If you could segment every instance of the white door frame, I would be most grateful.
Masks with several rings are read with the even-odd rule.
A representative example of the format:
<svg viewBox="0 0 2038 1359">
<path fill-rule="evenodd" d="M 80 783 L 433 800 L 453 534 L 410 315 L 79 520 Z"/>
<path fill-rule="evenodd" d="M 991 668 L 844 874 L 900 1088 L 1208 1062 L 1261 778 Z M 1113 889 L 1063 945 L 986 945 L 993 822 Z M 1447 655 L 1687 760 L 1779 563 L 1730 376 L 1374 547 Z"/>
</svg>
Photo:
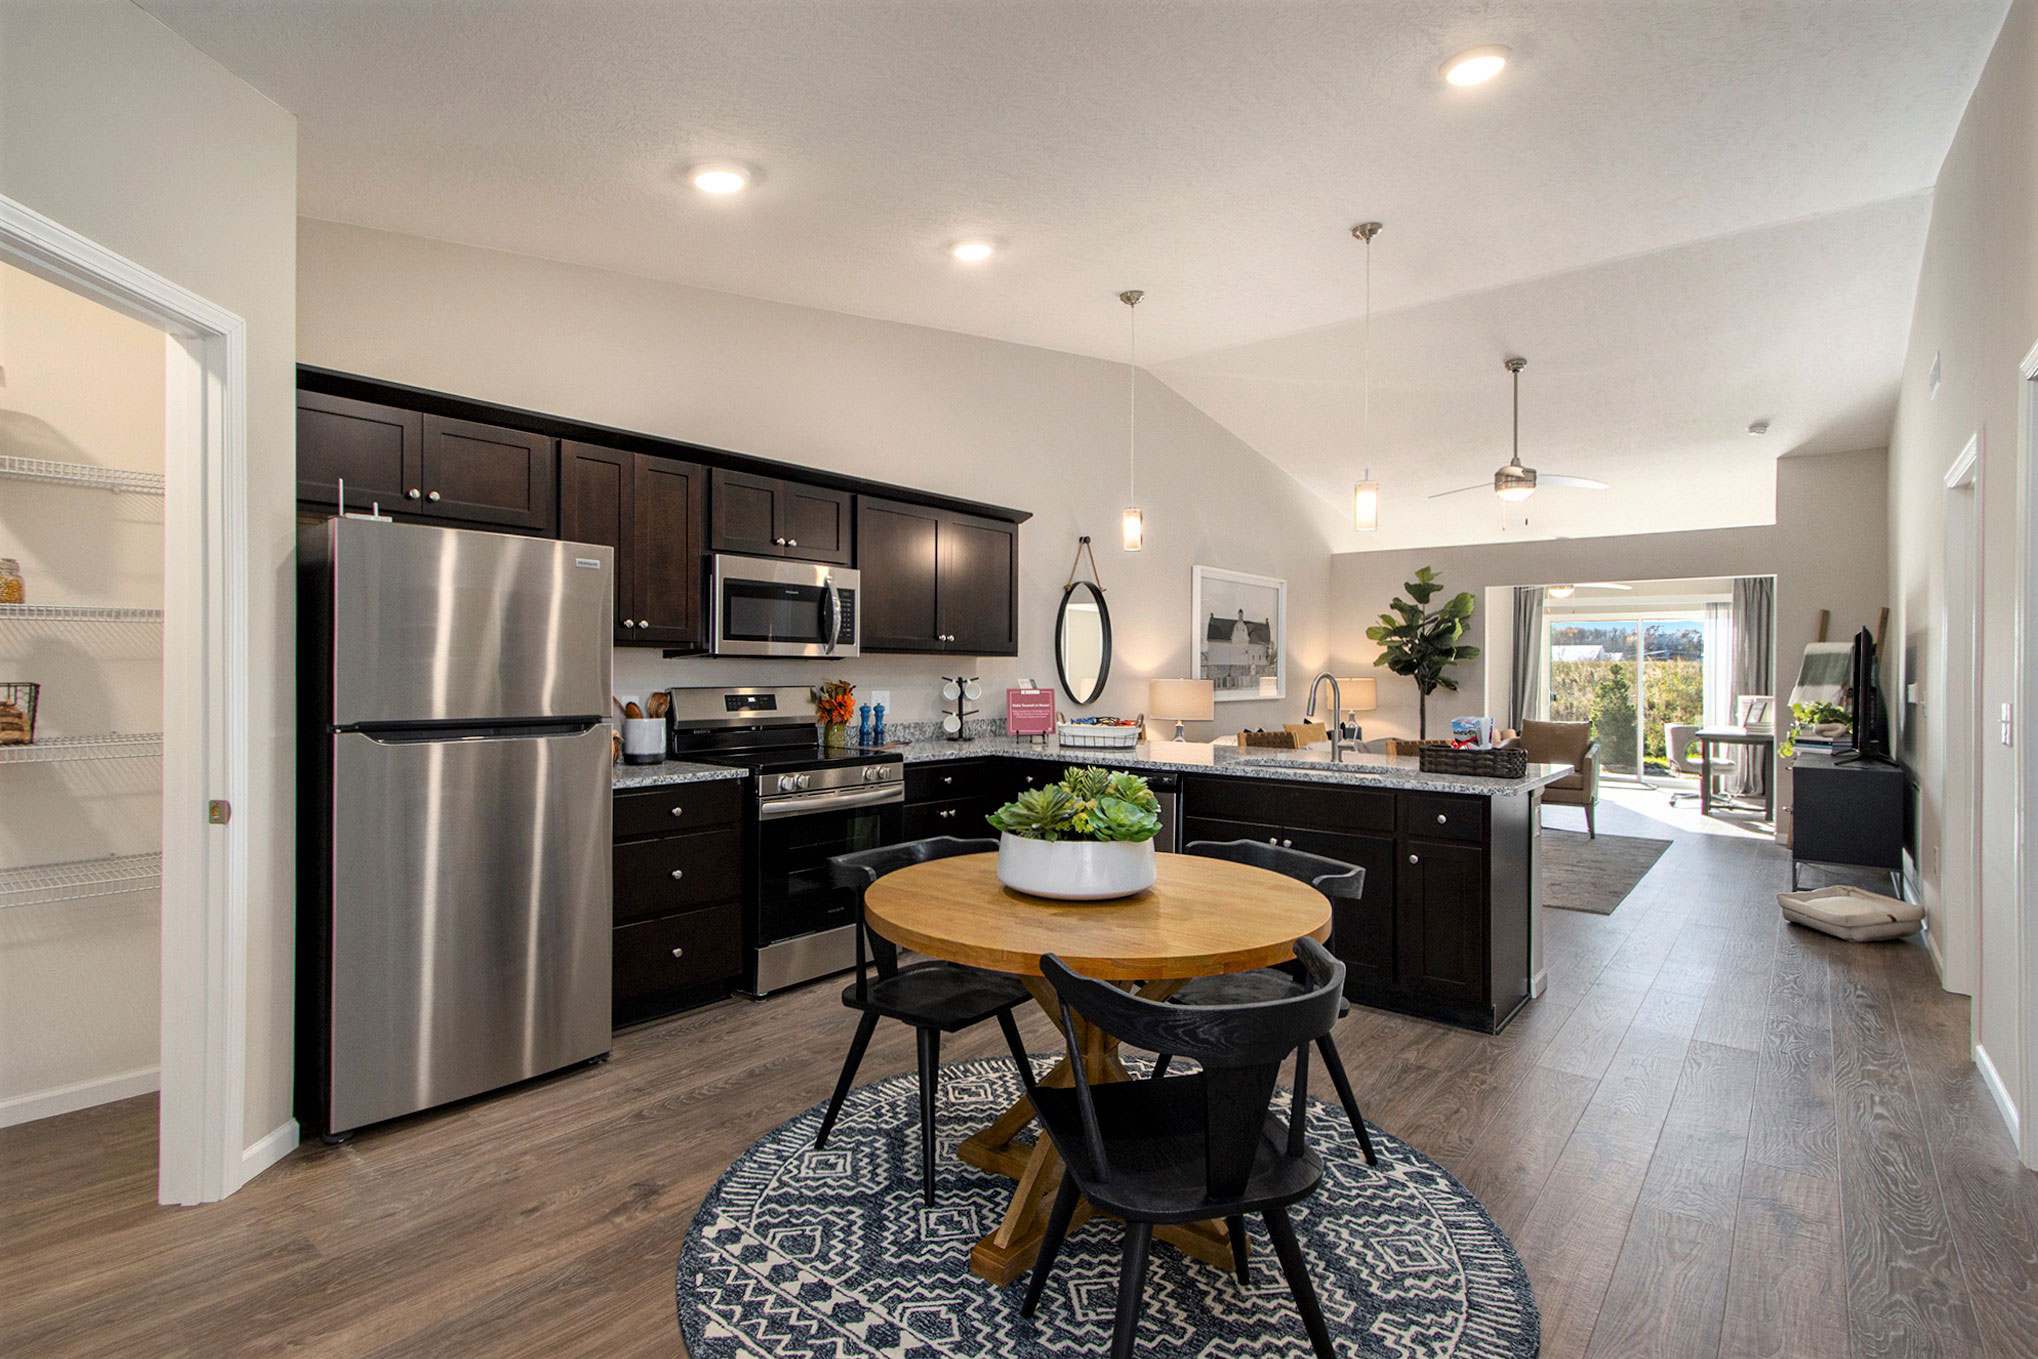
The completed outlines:
<svg viewBox="0 0 2038 1359">
<path fill-rule="evenodd" d="M 2038 526 L 2038 419 L 2038 343 L 2033 346 L 2019 365 L 2016 556 L 2018 589 L 2013 657 L 2013 694 L 2018 707 L 2010 730 L 2019 751 L 2015 754 L 2017 826 L 2028 827 L 2038 807 L 2038 743 L 2030 739 L 2030 715 L 2038 711 L 2038 574 L 2038 545 L 2032 541 Z M 2038 1116 L 2033 1113 L 2034 1091 L 2038 1091 L 2038 855 L 2026 851 L 2021 834 L 2010 850 L 2015 857 L 2018 984 L 2016 1003 L 2019 1029 L 2021 1088 L 2007 1093 L 2016 1103 L 2006 1109 L 2024 1166 L 2038 1170 Z"/>
<path fill-rule="evenodd" d="M 0 195 L 0 258 L 168 333 L 166 392 L 162 933 L 158 1196 L 163 1204 L 191 1204 L 222 1199 L 245 1183 L 243 1163 L 247 1003 L 248 847 L 244 824 L 207 825 L 210 799 L 248 811 L 249 552 L 246 509 L 247 395 L 245 322 L 235 315 L 10 199 Z"/>
<path fill-rule="evenodd" d="M 1955 496 L 1965 496 L 1968 531 L 1963 567 L 1968 584 L 1966 635 L 1974 654 L 1970 657 L 1954 657 L 1954 600 L 1946 598 L 1932 707 L 1936 708 L 1943 795 L 1940 822 L 1939 896 L 1945 922 L 1944 939 L 1928 934 L 1944 988 L 1970 997 L 1977 993 L 1982 859 L 1979 833 L 1982 799 L 1983 662 L 1984 523 L 1981 511 L 1983 491 L 1983 433 L 1977 429 L 1947 469 L 1943 479 L 1942 524 L 1950 526 L 1956 511 Z M 1947 863 L 1957 861 L 1964 897 L 1955 901 L 1947 891 Z M 1956 789 L 1952 776 L 1956 747 L 1964 753 L 1965 775 Z M 1957 687 L 1964 703 L 1952 702 Z M 1947 567 L 1952 567 L 1948 534 Z"/>
</svg>

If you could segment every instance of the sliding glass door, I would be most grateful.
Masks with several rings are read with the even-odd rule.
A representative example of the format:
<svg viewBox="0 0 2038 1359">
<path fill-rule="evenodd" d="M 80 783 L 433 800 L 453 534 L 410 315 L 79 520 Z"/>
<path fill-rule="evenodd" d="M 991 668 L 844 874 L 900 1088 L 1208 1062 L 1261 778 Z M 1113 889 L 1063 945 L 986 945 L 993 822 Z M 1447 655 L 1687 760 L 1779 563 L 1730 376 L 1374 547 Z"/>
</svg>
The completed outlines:
<svg viewBox="0 0 2038 1359">
<path fill-rule="evenodd" d="M 1557 616 L 1548 622 L 1549 672 L 1549 717 L 1556 721 L 1591 721 L 1599 746 L 1602 773 L 1639 778 L 1672 774 L 1667 729 L 1672 724 L 1699 726 L 1703 714 L 1705 634 L 1702 614 L 1658 612 L 1623 617 L 1610 614 Z"/>
</svg>

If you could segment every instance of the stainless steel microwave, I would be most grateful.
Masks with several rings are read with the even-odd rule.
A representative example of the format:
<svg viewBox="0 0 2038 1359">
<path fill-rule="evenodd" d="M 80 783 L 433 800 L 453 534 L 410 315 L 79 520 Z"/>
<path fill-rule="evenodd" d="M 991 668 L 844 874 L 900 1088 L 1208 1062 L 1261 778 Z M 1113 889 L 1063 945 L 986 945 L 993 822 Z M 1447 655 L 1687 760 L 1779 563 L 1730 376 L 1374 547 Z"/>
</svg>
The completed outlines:
<svg viewBox="0 0 2038 1359">
<path fill-rule="evenodd" d="M 717 655 L 840 658 L 860 655 L 859 573 L 853 569 L 813 563 L 717 554 L 711 558 L 712 653 Z"/>
</svg>

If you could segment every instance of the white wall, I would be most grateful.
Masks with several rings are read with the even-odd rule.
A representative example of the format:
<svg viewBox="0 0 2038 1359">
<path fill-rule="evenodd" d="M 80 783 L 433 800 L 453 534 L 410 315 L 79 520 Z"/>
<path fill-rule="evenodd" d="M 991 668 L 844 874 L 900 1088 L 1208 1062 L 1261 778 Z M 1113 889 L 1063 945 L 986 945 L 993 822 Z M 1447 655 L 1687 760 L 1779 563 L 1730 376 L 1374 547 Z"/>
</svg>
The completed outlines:
<svg viewBox="0 0 2038 1359">
<path fill-rule="evenodd" d="M 0 192 L 241 316 L 247 322 L 250 465 L 247 506 L 251 558 L 251 799 L 235 813 L 249 835 L 250 917 L 245 1135 L 249 1145 L 290 1124 L 292 1059 L 294 740 L 294 425 L 296 120 L 125 0 L 0 0 Z"/>
<path fill-rule="evenodd" d="M 618 650 L 615 682 L 620 693 L 684 684 L 807 683 L 841 672 L 860 689 L 890 688 L 895 719 L 928 720 L 940 712 L 939 675 L 961 670 L 986 680 L 986 710 L 1002 716 L 1002 688 L 1023 678 L 1054 684 L 1053 619 L 1080 534 L 1092 535 L 1113 619 L 1114 670 L 1096 711 L 1134 713 L 1146 707 L 1146 678 L 1188 674 L 1190 565 L 1198 562 L 1288 579 L 1290 692 L 1286 701 L 1219 704 L 1217 723 L 1192 724 L 1192 735 L 1297 716 L 1307 679 L 1328 657 L 1327 559 L 1344 526 L 1333 511 L 1161 383 L 1140 374 L 1140 500 L 1148 532 L 1142 553 L 1124 554 L 1116 536 L 1126 488 L 1126 367 L 1035 348 L 659 283 L 576 266 L 307 219 L 299 227 L 299 343 L 303 362 L 1033 511 L 1020 533 L 1021 655 L 1017 660 L 887 657 L 832 663 L 660 659 L 656 651 Z"/>
<path fill-rule="evenodd" d="M 2019 362 L 2038 340 L 2038 5 L 2020 0 L 2012 7 L 1938 177 L 1890 453 L 1891 587 L 1908 678 L 1933 685 L 1946 605 L 1943 542 L 1944 473 L 1974 433 L 1984 436 L 1979 500 L 1983 535 L 1981 670 L 1983 706 L 1979 982 L 1973 1036 L 2002 1082 L 2001 1095 L 2029 1120 L 2033 1113 L 2025 1039 L 2020 1033 L 2017 916 L 2021 908 L 2012 847 L 2029 839 L 2017 817 L 2014 751 L 1995 741 L 1993 714 L 2015 698 L 2016 497 L 2019 484 Z M 1940 910 L 1939 830 L 1945 807 L 1944 740 L 1933 719 L 1944 696 L 1926 688 L 1922 707 L 1897 709 L 1902 756 L 1918 775 L 1924 888 L 1928 904 Z M 1935 395 L 1928 379 L 1936 355 L 1943 382 Z M 1971 669 L 1977 660 L 1960 656 L 1956 669 Z"/>
<path fill-rule="evenodd" d="M 0 911 L 0 1125 L 153 1090 L 158 1066 L 160 928 L 158 891 L 150 890 Z M 0 263 L 0 454 L 160 473 L 163 465 L 166 339 L 161 332 L 23 271 Z M 20 560 L 30 603 L 161 607 L 164 575 L 163 502 L 157 498 L 32 482 L 0 481 L 0 556 Z M 18 867 L 161 849 L 161 762 L 142 760 L 0 764 L 0 867 Z M 150 626 L 52 624 L 0 628 L 0 678 L 40 683 L 36 739 L 162 729 L 162 633 Z"/>
</svg>

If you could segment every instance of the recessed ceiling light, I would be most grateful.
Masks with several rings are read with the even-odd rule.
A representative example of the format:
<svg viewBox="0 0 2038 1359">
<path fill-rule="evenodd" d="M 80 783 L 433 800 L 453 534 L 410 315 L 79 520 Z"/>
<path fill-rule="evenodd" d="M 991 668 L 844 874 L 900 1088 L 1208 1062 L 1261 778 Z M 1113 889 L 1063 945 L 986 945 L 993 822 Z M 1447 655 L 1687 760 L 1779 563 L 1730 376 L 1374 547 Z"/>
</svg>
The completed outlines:
<svg viewBox="0 0 2038 1359">
<path fill-rule="evenodd" d="M 977 263 L 988 259 L 996 251 L 993 242 L 980 239 L 967 239 L 954 242 L 948 247 L 948 251 L 955 260 L 967 263 Z"/>
<path fill-rule="evenodd" d="M 690 166 L 686 173 L 688 179 L 696 189 L 715 195 L 726 195 L 736 193 L 748 187 L 754 178 L 752 169 L 739 163 L 727 161 L 703 161 Z"/>
<path fill-rule="evenodd" d="M 1483 84 L 1498 75 L 1508 64 L 1511 49 L 1502 45 L 1485 45 L 1461 52 L 1444 63 L 1440 70 L 1446 81 L 1454 85 L 1465 86 Z"/>
</svg>

